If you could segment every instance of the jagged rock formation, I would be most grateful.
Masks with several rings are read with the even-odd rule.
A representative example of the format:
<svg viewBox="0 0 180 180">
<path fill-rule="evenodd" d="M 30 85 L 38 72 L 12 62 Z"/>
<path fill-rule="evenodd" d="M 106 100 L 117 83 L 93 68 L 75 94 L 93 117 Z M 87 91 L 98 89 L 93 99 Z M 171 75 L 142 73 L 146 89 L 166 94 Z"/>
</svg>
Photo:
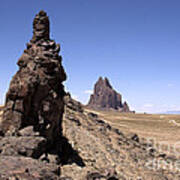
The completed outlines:
<svg viewBox="0 0 180 180">
<path fill-rule="evenodd" d="M 67 78 L 61 63 L 62 59 L 59 55 L 60 49 L 60 45 L 55 43 L 55 41 L 50 39 L 49 35 L 50 31 L 49 26 L 49 19 L 44 11 L 40 11 L 36 16 L 33 23 L 33 37 L 27 45 L 27 47 L 17 63 L 19 67 L 18 71 L 12 79 L 10 85 L 9 89 L 6 95 L 6 100 L 4 110 L 0 124 L 0 179 L 10 179 L 14 177 L 16 179 L 37 179 L 58 179 L 59 169 L 56 162 L 61 163 L 61 159 L 63 146 L 67 144 L 66 140 L 62 135 L 62 118 L 64 110 L 64 101 L 63 99 L 65 94 L 62 82 Z M 51 163 L 49 159 L 53 159 L 55 163 Z M 48 164 L 41 161 L 50 162 Z"/>
<path fill-rule="evenodd" d="M 90 108 L 102 110 L 108 110 L 112 109 L 117 110 L 124 112 L 130 112 L 129 106 L 128 106 L 127 102 L 122 103 L 122 98 L 121 94 L 117 93 L 112 87 L 108 79 L 106 78 L 103 79 L 101 76 L 98 81 L 96 83 L 94 87 L 94 92 L 91 96 L 89 102 L 87 106 Z"/>
<path fill-rule="evenodd" d="M 12 80 L 8 91 L 6 97 L 5 107 L 3 115 L 3 121 L 1 125 L 1 133 L 10 135 L 17 134 L 17 131 L 25 127 L 29 126 L 33 126 L 35 131 L 38 131 L 41 135 L 46 137 L 49 141 L 53 141 L 60 135 L 61 131 L 61 122 L 63 113 L 64 103 L 63 104 L 64 89 L 62 83 L 66 78 L 66 75 L 63 68 L 61 64 L 62 58 L 58 54 L 60 50 L 60 45 L 55 43 L 55 41 L 49 39 L 49 19 L 44 11 L 40 11 L 36 16 L 33 23 L 33 37 L 29 43 L 27 44 L 27 48 L 22 55 L 18 61 L 19 71 L 15 75 Z"/>
</svg>

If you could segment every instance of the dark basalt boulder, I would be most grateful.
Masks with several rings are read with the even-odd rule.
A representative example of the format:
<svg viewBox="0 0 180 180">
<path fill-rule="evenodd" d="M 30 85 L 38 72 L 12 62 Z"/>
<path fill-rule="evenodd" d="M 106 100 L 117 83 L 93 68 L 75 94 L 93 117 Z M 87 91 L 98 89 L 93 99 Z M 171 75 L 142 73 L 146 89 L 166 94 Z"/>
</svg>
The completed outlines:
<svg viewBox="0 0 180 180">
<path fill-rule="evenodd" d="M 42 154 L 46 152 L 46 143 L 47 143 L 45 138 L 41 137 L 30 137 L 32 136 L 26 137 L 16 137 L 10 136 L 12 137 L 6 137 L 1 139 L 0 144 L 0 154 L 4 156 L 4 155 L 9 156 L 21 156 L 32 157 L 36 159 L 40 157 Z"/>
<path fill-rule="evenodd" d="M 59 168 L 55 165 L 41 162 L 37 160 L 31 158 L 23 157 L 3 156 L 0 156 L 0 168 L 1 166 L 0 173 L 0 179 L 3 180 L 14 180 L 12 179 L 19 180 L 58 180 Z"/>
<path fill-rule="evenodd" d="M 130 112 L 129 106 L 128 106 L 127 102 L 122 103 L 122 98 L 121 94 L 117 93 L 113 88 L 110 83 L 108 79 L 106 78 L 103 79 L 101 76 L 98 81 L 96 83 L 94 87 L 94 92 L 91 96 L 89 101 L 87 107 L 99 110 L 110 110 L 110 109 L 114 110 L 118 110 L 124 112 Z"/>
</svg>

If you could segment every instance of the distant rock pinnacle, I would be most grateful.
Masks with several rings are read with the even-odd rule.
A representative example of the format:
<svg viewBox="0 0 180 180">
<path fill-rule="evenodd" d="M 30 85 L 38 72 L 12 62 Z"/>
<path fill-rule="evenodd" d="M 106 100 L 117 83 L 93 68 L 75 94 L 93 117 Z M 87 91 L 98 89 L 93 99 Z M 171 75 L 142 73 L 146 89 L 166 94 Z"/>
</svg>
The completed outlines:
<svg viewBox="0 0 180 180">
<path fill-rule="evenodd" d="M 88 107 L 95 109 L 107 109 L 105 110 L 111 109 L 118 110 L 124 112 L 128 112 L 130 111 L 127 102 L 123 103 L 122 102 L 122 98 L 121 94 L 117 93 L 113 88 L 110 83 L 108 79 L 106 78 L 103 79 L 101 76 L 98 81 L 96 83 L 94 87 L 94 92 L 91 96 L 88 105 Z"/>
</svg>

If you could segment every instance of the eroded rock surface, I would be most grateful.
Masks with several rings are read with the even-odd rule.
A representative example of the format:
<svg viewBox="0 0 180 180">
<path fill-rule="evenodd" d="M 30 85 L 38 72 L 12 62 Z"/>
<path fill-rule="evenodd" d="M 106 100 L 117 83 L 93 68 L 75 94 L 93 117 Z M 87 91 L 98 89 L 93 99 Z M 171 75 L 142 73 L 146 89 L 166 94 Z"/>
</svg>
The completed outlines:
<svg viewBox="0 0 180 180">
<path fill-rule="evenodd" d="M 122 103 L 122 98 L 121 94 L 117 93 L 113 88 L 110 83 L 108 79 L 106 78 L 103 79 L 101 76 L 98 81 L 96 83 L 94 87 L 94 92 L 91 96 L 89 101 L 87 107 L 99 110 L 118 110 L 124 112 L 130 112 L 129 106 L 128 106 L 127 102 Z"/>
<path fill-rule="evenodd" d="M 61 63 L 62 59 L 59 55 L 60 49 L 60 45 L 55 43 L 55 41 L 50 39 L 49 35 L 50 31 L 49 26 L 49 19 L 44 11 L 40 11 L 36 16 L 33 23 L 33 37 L 27 45 L 27 48 L 17 62 L 19 69 L 12 79 L 6 97 L 5 105 L 3 111 L 0 122 L 0 180 L 13 180 L 11 179 L 21 180 L 25 179 L 30 180 L 42 180 L 49 179 L 54 180 L 60 178 L 60 170 L 59 165 L 62 161 L 61 158 L 63 155 L 62 146 L 67 145 L 62 136 L 62 118 L 64 110 L 64 101 L 63 99 L 65 94 L 62 82 L 67 78 Z M 50 161 L 49 159 L 55 159 L 54 161 Z"/>
<path fill-rule="evenodd" d="M 19 137 L 11 136 L 9 137 L 5 137 L 0 140 L 0 149 L 1 155 L 18 156 L 18 155 L 36 158 L 39 158 L 42 154 L 46 152 L 46 146 L 47 142 L 45 138 L 41 137 L 30 137 L 32 136 L 26 137 Z"/>
<path fill-rule="evenodd" d="M 58 180 L 58 176 L 60 173 L 60 169 L 55 165 L 41 162 L 37 160 L 31 159 L 33 158 L 10 156 L 0 156 L 0 180 Z"/>
<path fill-rule="evenodd" d="M 64 88 L 62 82 L 66 79 L 66 75 L 63 68 L 61 63 L 62 59 L 58 54 L 60 50 L 60 45 L 56 44 L 54 40 L 50 40 L 49 35 L 49 19 L 44 11 L 40 11 L 36 16 L 33 23 L 33 37 L 29 43 L 27 44 L 27 48 L 22 55 L 18 61 L 19 70 L 12 79 L 10 85 L 9 89 L 6 95 L 6 99 L 4 111 L 1 126 L 0 124 L 1 133 L 11 135 L 17 134 L 18 130 L 28 126 L 33 126 L 34 130 L 39 132 L 43 136 L 44 136 L 51 142 L 55 141 L 62 131 L 61 124 L 64 106 L 63 98 L 64 94 Z"/>
</svg>

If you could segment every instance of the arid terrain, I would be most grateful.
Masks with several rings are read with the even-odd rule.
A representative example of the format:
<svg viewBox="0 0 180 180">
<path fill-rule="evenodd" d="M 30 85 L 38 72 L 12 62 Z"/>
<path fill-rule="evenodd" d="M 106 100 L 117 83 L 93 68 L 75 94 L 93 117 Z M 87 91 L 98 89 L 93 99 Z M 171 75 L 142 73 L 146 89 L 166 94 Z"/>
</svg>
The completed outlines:
<svg viewBox="0 0 180 180">
<path fill-rule="evenodd" d="M 66 108 L 63 124 L 64 134 L 67 138 L 72 146 L 79 154 L 86 166 L 86 168 L 78 170 L 75 165 L 71 167 L 74 171 L 69 171 L 70 166 L 63 166 L 62 171 L 65 175 L 72 174 L 71 177 L 77 178 L 76 174 L 79 174 L 79 177 L 84 177 L 85 171 L 94 172 L 101 172 L 101 169 L 105 169 L 108 167 L 115 170 L 117 173 L 117 179 L 133 179 L 155 180 L 166 179 L 171 180 L 180 179 L 179 172 L 179 166 L 177 163 L 179 158 L 178 143 L 178 132 L 179 128 L 177 123 L 179 116 L 173 115 L 156 115 L 144 114 L 122 113 L 111 111 L 93 111 L 95 110 L 85 108 L 83 112 L 81 112 L 77 109 L 71 108 Z M 72 107 L 77 107 L 77 105 L 72 105 Z"/>
<path fill-rule="evenodd" d="M 70 147 L 66 147 L 67 149 L 64 163 L 61 167 L 61 177 L 68 177 L 74 180 L 93 180 L 94 178 L 105 179 L 115 178 L 113 179 L 127 180 L 131 179 L 136 180 L 142 179 L 143 180 L 179 180 L 179 167 L 176 163 L 178 156 L 178 149 L 176 152 L 171 148 L 166 147 L 170 144 L 171 147 L 178 142 L 178 132 L 180 127 L 178 127 L 179 115 L 156 115 L 144 114 L 122 113 L 114 111 L 95 111 L 90 109 L 84 108 L 77 102 L 68 98 L 66 105 L 63 121 L 63 134 L 68 140 Z M 51 155 L 48 159 L 53 163 L 55 157 Z"/>
<path fill-rule="evenodd" d="M 180 150 L 180 145 L 178 145 L 180 141 L 180 115 L 155 114 L 144 114 L 124 113 L 120 113 L 116 111 L 95 111 L 93 110 L 94 113 L 98 114 L 99 117 L 107 122 L 111 124 L 111 126 L 118 128 L 126 134 L 137 134 L 143 141 L 143 139 L 150 142 L 154 142 L 155 149 L 159 149 L 159 151 L 165 152 L 167 153 L 174 154 L 174 152 L 171 152 L 173 147 L 174 148 L 175 148 L 176 153 L 180 153 L 179 148 Z M 86 109 L 86 111 L 91 111 L 92 113 L 92 110 L 88 109 Z"/>
</svg>

